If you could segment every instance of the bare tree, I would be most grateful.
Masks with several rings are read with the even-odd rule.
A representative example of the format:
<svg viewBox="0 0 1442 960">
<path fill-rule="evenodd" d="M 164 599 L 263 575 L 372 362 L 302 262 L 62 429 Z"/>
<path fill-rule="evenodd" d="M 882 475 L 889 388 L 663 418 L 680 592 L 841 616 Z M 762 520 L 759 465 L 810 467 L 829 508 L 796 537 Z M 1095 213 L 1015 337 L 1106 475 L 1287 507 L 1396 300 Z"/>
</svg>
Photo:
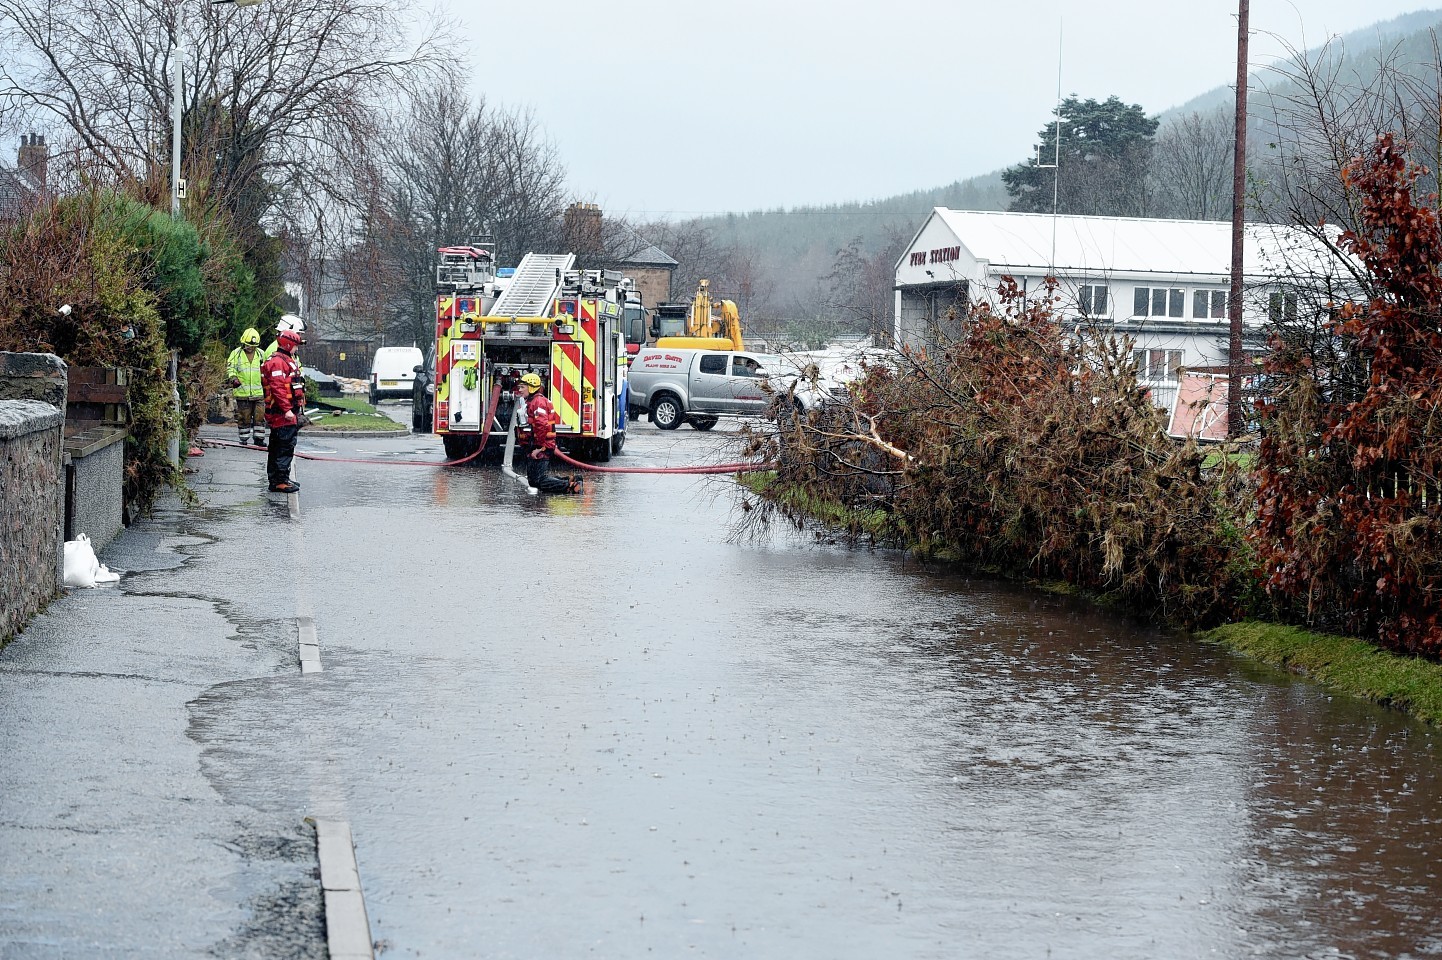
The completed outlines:
<svg viewBox="0 0 1442 960">
<path fill-rule="evenodd" d="M 895 288 L 895 267 L 911 237 L 893 225 L 885 229 L 885 241 L 880 249 L 866 252 L 859 237 L 837 252 L 831 271 L 824 279 L 825 291 L 823 303 L 840 326 L 850 332 L 865 333 L 877 343 L 888 342 L 893 328 Z"/>
<path fill-rule="evenodd" d="M 698 219 L 677 222 L 661 221 L 637 226 L 636 231 L 677 261 L 678 265 L 673 275 L 671 287 L 675 297 L 688 300 L 698 287 L 700 280 L 707 279 L 719 286 L 726 274 L 729 249 L 717 242 L 713 229 L 705 225 Z"/>
<path fill-rule="evenodd" d="M 743 320 L 754 320 L 772 310 L 776 286 L 776 282 L 767 269 L 767 263 L 758 250 L 748 246 L 727 246 L 717 287 L 721 294 L 735 301 Z"/>
<path fill-rule="evenodd" d="M 172 66 L 177 55 L 183 60 L 184 169 L 199 203 L 209 199 L 244 220 L 268 219 L 297 227 L 324 221 L 338 208 L 353 213 L 352 197 L 338 192 L 355 178 L 339 175 L 374 142 L 376 114 L 400 86 L 426 70 L 452 62 L 446 47 L 438 41 L 445 22 L 433 18 L 417 36 L 412 8 L 398 0 L 335 0 L 324 4 L 273 2 L 251 9 L 182 0 L 0 0 L 0 41 L 14 53 L 0 71 L 0 103 L 29 108 L 70 134 L 70 165 L 160 193 L 167 178 Z"/>
<path fill-rule="evenodd" d="M 1257 128 L 1248 135 L 1267 147 L 1254 166 L 1255 202 L 1264 219 L 1291 223 L 1314 230 L 1320 223 L 1351 230 L 1360 226 L 1356 196 L 1341 173 L 1347 164 L 1370 148 L 1380 134 L 1392 132 L 1406 144 L 1409 157 L 1430 171 L 1418 186 L 1424 190 L 1436 190 L 1436 172 L 1442 151 L 1442 75 L 1437 36 L 1434 31 L 1423 55 L 1395 46 L 1365 61 L 1348 57 L 1340 41 L 1334 39 L 1311 55 L 1294 49 L 1269 72 Z"/>
<path fill-rule="evenodd" d="M 490 235 L 496 243 L 499 263 L 513 264 L 528 251 L 559 249 L 565 171 L 530 113 L 499 111 L 469 97 L 457 80 L 448 80 L 411 98 L 384 129 L 359 189 L 368 191 L 367 211 L 355 240 L 346 245 L 341 272 L 353 294 L 352 320 L 358 333 L 386 332 L 407 341 L 428 339 L 433 316 L 435 255 L 439 246 L 463 243 L 480 234 Z"/>
<path fill-rule="evenodd" d="M 1192 112 L 1162 126 L 1155 139 L 1149 172 L 1153 180 L 1153 212 L 1161 216 L 1198 220 L 1223 220 L 1230 215 L 1232 186 L 1233 112 L 1226 107 L 1204 112 Z"/>
</svg>

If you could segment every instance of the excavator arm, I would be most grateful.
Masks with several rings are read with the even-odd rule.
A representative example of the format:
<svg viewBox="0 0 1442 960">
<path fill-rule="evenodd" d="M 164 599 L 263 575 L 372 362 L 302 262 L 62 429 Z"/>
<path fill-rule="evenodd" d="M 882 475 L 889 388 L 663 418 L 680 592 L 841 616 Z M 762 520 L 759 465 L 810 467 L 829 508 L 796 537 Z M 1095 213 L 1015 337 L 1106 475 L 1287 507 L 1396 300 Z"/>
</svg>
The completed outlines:
<svg viewBox="0 0 1442 960">
<path fill-rule="evenodd" d="M 657 341 L 657 346 L 744 350 L 739 312 L 735 303 L 729 300 L 712 301 L 709 292 L 709 280 L 702 279 L 686 316 L 686 336 L 661 337 Z"/>
<path fill-rule="evenodd" d="M 721 335 L 731 340 L 734 345 L 733 349 L 740 351 L 745 349 L 738 309 L 735 303 L 729 300 L 720 300 L 721 324 Z"/>
<path fill-rule="evenodd" d="M 717 336 L 711 316 L 711 307 L 712 303 L 709 294 L 709 280 L 703 278 L 699 283 L 697 292 L 692 302 L 687 321 L 687 335 L 691 337 L 708 338 Z"/>
</svg>

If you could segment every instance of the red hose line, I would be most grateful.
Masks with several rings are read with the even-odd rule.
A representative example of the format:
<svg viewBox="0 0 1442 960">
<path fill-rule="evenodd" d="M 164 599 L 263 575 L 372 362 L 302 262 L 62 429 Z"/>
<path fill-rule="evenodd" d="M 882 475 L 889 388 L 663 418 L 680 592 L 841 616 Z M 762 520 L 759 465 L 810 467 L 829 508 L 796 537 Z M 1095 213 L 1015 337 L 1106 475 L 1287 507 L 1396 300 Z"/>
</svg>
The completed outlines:
<svg viewBox="0 0 1442 960">
<path fill-rule="evenodd" d="M 385 465 L 440 466 L 454 466 L 470 462 L 484 452 L 491 430 L 501 391 L 500 385 L 496 385 L 493 390 L 485 424 L 477 450 L 465 457 L 453 460 L 439 461 L 403 459 L 380 460 L 356 458 L 333 457 L 296 451 L 293 456 L 299 459 L 314 461 Z M 267 448 L 216 439 L 206 439 L 206 443 L 215 445 L 257 450 L 263 450 Z"/>
<path fill-rule="evenodd" d="M 770 469 L 774 465 L 756 462 L 702 465 L 683 467 L 604 467 L 576 460 L 558 449 L 553 452 L 561 460 L 578 468 L 592 472 L 622 474 L 673 474 L 712 475 L 753 472 Z M 294 452 L 296 458 L 312 461 L 384 465 L 400 465 L 441 467 L 461 465 L 475 459 L 485 450 L 502 388 L 498 384 L 493 390 L 479 449 L 465 457 L 454 460 L 437 461 L 404 459 L 377 460 L 373 459 L 337 457 Z M 210 445 L 262 451 L 267 448 L 207 437 L 204 442 Z"/>
<path fill-rule="evenodd" d="M 593 472 L 623 474 L 686 474 L 697 475 L 743 473 L 771 469 L 773 465 L 762 463 L 740 463 L 701 465 L 685 467 L 604 467 L 579 461 L 557 449 L 553 452 L 557 458 L 578 468 Z"/>
</svg>

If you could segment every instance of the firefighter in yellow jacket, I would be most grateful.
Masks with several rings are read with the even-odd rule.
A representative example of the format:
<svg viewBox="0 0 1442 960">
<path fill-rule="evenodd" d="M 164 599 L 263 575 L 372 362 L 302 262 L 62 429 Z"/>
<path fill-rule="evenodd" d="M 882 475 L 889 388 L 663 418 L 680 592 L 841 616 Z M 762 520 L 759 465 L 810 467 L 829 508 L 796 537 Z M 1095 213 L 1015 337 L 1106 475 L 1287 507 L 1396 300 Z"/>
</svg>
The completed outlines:
<svg viewBox="0 0 1442 960">
<path fill-rule="evenodd" d="M 242 335 L 240 346 L 228 355 L 227 374 L 236 404 L 236 418 L 240 444 L 265 447 L 267 443 L 267 430 L 264 415 L 264 400 L 260 368 L 266 356 L 260 347 L 260 336 L 255 328 L 247 328 Z"/>
</svg>

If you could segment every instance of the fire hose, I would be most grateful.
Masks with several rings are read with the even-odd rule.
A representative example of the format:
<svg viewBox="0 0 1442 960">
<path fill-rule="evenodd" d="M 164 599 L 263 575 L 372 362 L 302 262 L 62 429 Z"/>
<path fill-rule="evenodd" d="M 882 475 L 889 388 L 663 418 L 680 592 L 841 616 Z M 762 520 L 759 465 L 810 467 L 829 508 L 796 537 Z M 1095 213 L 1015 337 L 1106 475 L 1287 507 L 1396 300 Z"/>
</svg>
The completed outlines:
<svg viewBox="0 0 1442 960">
<path fill-rule="evenodd" d="M 298 459 L 313 461 L 372 464 L 385 464 L 415 466 L 452 466 L 459 465 L 472 461 L 484 451 L 491 431 L 491 426 L 500 398 L 501 389 L 498 385 L 493 389 L 484 427 L 476 450 L 462 458 L 442 461 L 403 459 L 379 460 L 328 456 L 294 451 L 293 456 Z M 203 442 L 209 445 L 264 451 L 264 447 L 216 439 L 207 439 Z"/>
<path fill-rule="evenodd" d="M 557 458 L 575 467 L 592 472 L 627 474 L 688 474 L 697 475 L 753 472 L 772 468 L 770 464 L 751 462 L 742 462 L 681 467 L 606 467 L 585 463 L 571 457 L 557 449 L 555 453 Z"/>
<path fill-rule="evenodd" d="M 753 472 L 772 468 L 770 464 L 751 462 L 697 465 L 681 467 L 605 467 L 578 461 L 558 449 L 553 452 L 557 458 L 575 467 L 592 472 L 619 474 L 673 474 L 710 475 Z M 296 458 L 311 461 L 388 465 L 447 467 L 462 465 L 475 459 L 486 449 L 502 389 L 497 384 L 492 392 L 478 449 L 464 457 L 444 461 L 401 459 L 381 460 L 328 456 L 297 451 L 293 454 Z M 263 451 L 264 447 L 211 438 L 203 441 L 208 445 Z M 507 456 L 512 448 L 514 434 L 514 429 L 508 431 Z"/>
</svg>

